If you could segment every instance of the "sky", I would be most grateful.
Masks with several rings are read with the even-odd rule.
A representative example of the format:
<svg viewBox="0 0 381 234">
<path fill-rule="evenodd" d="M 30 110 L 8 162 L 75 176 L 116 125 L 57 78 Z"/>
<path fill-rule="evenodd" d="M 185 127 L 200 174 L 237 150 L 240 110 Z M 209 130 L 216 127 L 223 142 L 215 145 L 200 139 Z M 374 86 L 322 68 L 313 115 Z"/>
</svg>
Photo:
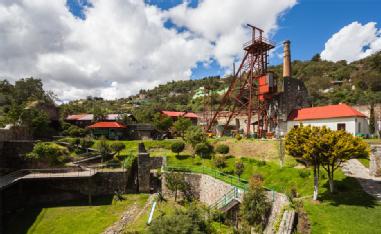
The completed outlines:
<svg viewBox="0 0 381 234">
<path fill-rule="evenodd" d="M 291 40 L 291 52 L 293 60 L 308 60 L 318 52 L 323 59 L 331 61 L 346 60 L 350 62 L 363 58 L 381 50 L 381 1 L 377 0 L 187 0 L 61 0 L 0 0 L 0 79 L 6 79 L 12 82 L 20 78 L 32 76 L 43 80 L 44 88 L 55 92 L 61 101 L 65 101 L 92 96 L 96 96 L 111 99 L 126 97 L 135 94 L 141 89 L 148 89 L 173 80 L 199 79 L 207 76 L 226 75 L 231 73 L 233 63 L 239 63 L 243 55 L 242 44 L 250 39 L 250 30 L 245 25 L 249 23 L 264 29 L 267 37 L 277 45 L 270 55 L 270 66 L 282 63 L 282 41 Z"/>
</svg>

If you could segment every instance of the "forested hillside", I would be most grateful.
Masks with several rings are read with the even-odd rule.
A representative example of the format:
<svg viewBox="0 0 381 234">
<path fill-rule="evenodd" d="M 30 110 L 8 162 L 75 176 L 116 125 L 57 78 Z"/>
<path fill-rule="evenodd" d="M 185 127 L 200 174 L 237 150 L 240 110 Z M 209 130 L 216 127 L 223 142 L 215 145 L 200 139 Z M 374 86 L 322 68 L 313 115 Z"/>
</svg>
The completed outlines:
<svg viewBox="0 0 381 234">
<path fill-rule="evenodd" d="M 319 55 L 315 55 L 310 61 L 301 61 L 295 60 L 292 64 L 292 71 L 293 77 L 303 80 L 310 93 L 311 104 L 316 105 L 335 104 L 340 102 L 344 102 L 350 104 L 360 104 L 381 103 L 381 52 L 358 61 L 349 64 L 345 61 L 331 62 L 321 60 Z M 140 90 L 139 94 L 129 97 L 122 98 L 117 100 L 106 100 L 96 97 L 91 97 L 81 100 L 76 100 L 60 106 L 62 116 L 74 113 L 94 113 L 99 112 L 114 113 L 133 112 L 140 121 L 148 122 L 152 120 L 154 113 L 160 110 L 195 111 L 203 111 L 204 101 L 203 97 L 193 98 L 196 92 L 200 92 L 200 87 L 207 87 L 211 90 L 222 90 L 227 87 L 231 80 L 231 77 L 226 78 L 214 77 L 208 77 L 198 80 L 172 81 L 149 90 Z M 0 115 L 5 116 L 11 114 L 12 104 L 17 105 L 25 105 L 26 101 L 33 99 L 39 99 L 47 101 L 51 100 L 50 96 L 43 91 L 41 82 L 34 80 L 22 80 L 13 85 L 5 81 L 0 82 L 0 101 L 2 102 L 0 110 Z M 279 77 L 282 75 L 282 65 L 269 67 L 269 70 L 273 72 Z M 213 94 L 207 101 L 216 105 L 220 98 L 217 94 Z M 30 94 L 32 90 L 40 90 L 37 92 Z"/>
</svg>

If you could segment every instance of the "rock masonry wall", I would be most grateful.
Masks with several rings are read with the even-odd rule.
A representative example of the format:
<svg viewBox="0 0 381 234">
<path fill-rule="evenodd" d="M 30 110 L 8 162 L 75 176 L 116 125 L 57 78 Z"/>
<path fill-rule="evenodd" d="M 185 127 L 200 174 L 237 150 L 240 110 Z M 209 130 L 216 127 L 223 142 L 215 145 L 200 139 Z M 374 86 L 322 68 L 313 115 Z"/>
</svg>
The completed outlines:
<svg viewBox="0 0 381 234">
<path fill-rule="evenodd" d="M 381 176 L 381 145 L 372 145 L 371 148 L 370 161 L 369 168 L 369 172 L 370 176 L 378 177 Z"/>
</svg>

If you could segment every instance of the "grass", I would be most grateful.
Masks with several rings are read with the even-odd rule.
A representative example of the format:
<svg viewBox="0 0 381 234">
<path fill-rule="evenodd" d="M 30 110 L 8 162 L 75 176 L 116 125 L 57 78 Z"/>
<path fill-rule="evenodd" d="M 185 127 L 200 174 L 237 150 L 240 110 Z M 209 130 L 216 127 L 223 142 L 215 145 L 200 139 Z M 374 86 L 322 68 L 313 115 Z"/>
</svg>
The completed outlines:
<svg viewBox="0 0 381 234">
<path fill-rule="evenodd" d="M 151 208 L 150 206 L 142 215 L 135 220 L 135 222 L 131 223 L 125 228 L 124 233 L 135 233 L 144 234 L 148 233 L 148 229 L 149 227 L 147 224 L 148 219 Z M 158 202 L 153 216 L 153 220 L 158 217 L 165 214 L 172 214 L 174 213 L 176 209 L 186 209 L 184 206 L 178 203 L 173 200 L 166 200 L 168 201 Z M 232 228 L 232 227 L 226 225 L 218 222 L 213 222 L 212 224 L 213 228 L 215 231 L 215 233 L 221 233 L 228 234 L 233 233 Z"/>
<path fill-rule="evenodd" d="M 366 168 L 369 168 L 369 164 L 370 162 L 369 158 L 357 158 L 357 160 L 361 162 Z"/>
<path fill-rule="evenodd" d="M 379 203 L 372 197 L 363 191 L 356 179 L 344 176 L 341 172 L 336 177 L 335 182 L 338 192 L 331 194 L 327 191 L 321 193 L 320 199 L 323 201 L 319 204 L 316 204 L 309 200 L 304 201 L 304 206 L 312 225 L 312 233 L 365 233 L 369 234 L 374 233 L 380 233 L 381 227 L 379 221 L 381 218 L 381 204 Z"/>
<path fill-rule="evenodd" d="M 278 163 L 272 162 L 265 162 L 250 158 L 242 158 L 244 165 L 244 171 L 240 178 L 247 180 L 254 174 L 259 174 L 263 176 L 264 180 L 264 184 L 266 187 L 279 192 L 285 192 L 291 188 L 296 187 L 299 193 L 304 196 L 312 194 L 312 175 L 309 169 L 298 169 L 291 167 L 285 167 L 281 168 Z M 222 169 L 214 168 L 212 159 L 202 159 L 198 157 L 194 158 L 184 155 L 179 157 L 173 156 L 167 156 L 167 165 L 175 167 L 179 166 L 186 167 L 195 172 L 203 172 L 203 167 L 221 171 L 222 172 L 234 173 L 235 163 L 237 159 L 233 157 L 228 157 L 226 161 L 226 167 Z"/>
<path fill-rule="evenodd" d="M 133 204 L 136 203 L 142 208 L 148 198 L 148 194 L 139 194 L 137 195 L 125 195 L 126 200 L 122 201 L 113 201 L 111 196 L 95 198 L 93 206 L 87 206 L 85 201 L 79 201 L 63 203 L 53 207 L 28 208 L 23 211 L 13 215 L 8 219 L 6 233 L 15 234 L 21 233 L 38 234 L 53 233 L 62 234 L 70 234 L 75 233 L 82 234 L 96 234 L 101 233 L 109 226 L 116 222 L 124 211 Z"/>
<path fill-rule="evenodd" d="M 369 144 L 381 144 L 381 139 L 362 139 Z"/>
</svg>

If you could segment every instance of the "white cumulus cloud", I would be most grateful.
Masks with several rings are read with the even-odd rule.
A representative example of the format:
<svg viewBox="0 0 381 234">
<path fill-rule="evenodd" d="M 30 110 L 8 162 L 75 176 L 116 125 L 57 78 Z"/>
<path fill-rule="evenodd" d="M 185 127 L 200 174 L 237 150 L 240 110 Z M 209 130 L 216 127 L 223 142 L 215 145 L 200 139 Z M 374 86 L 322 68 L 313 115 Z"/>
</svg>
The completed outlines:
<svg viewBox="0 0 381 234">
<path fill-rule="evenodd" d="M 265 0 L 201 0 L 196 8 L 189 7 L 187 1 L 166 11 L 151 5 L 146 4 L 141 0 L 91 0 L 92 7 L 85 7 L 85 20 L 73 16 L 66 5 L 66 0 L 1 0 L 0 8 L 0 78 L 14 81 L 20 78 L 33 76 L 42 79 L 46 88 L 52 90 L 62 99 L 82 98 L 91 95 L 112 99 L 137 93 L 139 89 L 147 89 L 168 81 L 190 79 L 191 71 L 198 63 L 209 64 L 214 58 L 223 66 L 230 66 L 234 59 L 242 54 L 242 43 L 250 38 L 249 31 L 243 25 L 250 23 L 261 27 L 268 32 L 277 30 L 277 20 L 281 14 L 296 4 L 296 0 L 269 1 Z M 184 31 L 164 27 L 166 20 L 170 20 L 179 27 L 186 27 Z"/>
<path fill-rule="evenodd" d="M 377 29 L 375 22 L 370 22 L 363 25 L 358 22 L 353 22 L 350 24 L 345 26 L 336 33 L 332 35 L 330 39 L 325 43 L 325 49 L 321 53 L 321 58 L 327 60 L 333 61 L 346 60 L 350 62 L 361 59 L 374 53 L 381 50 L 381 29 Z"/>
</svg>

